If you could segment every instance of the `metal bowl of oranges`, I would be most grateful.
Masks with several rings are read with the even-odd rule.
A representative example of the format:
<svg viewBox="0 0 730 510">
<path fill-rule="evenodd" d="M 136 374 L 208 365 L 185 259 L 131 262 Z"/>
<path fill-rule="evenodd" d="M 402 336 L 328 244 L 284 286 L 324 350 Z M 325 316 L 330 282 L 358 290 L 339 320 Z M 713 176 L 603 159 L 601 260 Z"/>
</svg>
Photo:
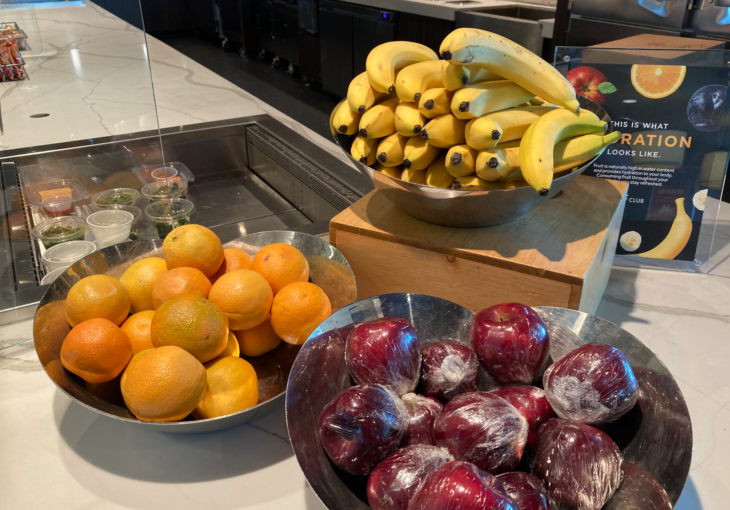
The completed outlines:
<svg viewBox="0 0 730 510">
<path fill-rule="evenodd" d="M 133 241 L 104 248 L 73 264 L 50 286 L 40 303 L 34 321 L 35 348 L 46 373 L 61 390 L 78 403 L 105 416 L 160 431 L 183 433 L 202 433 L 225 429 L 245 422 L 285 393 L 290 370 L 302 343 L 325 317 L 356 300 L 356 281 L 346 258 L 325 240 L 301 232 L 269 231 L 247 235 L 223 245 L 223 263 L 219 263 L 221 246 L 173 245 L 174 231 L 164 240 Z M 213 232 L 191 224 L 206 235 Z M 193 252 L 191 263 L 184 261 Z M 236 383 L 236 392 L 227 391 Z"/>
</svg>

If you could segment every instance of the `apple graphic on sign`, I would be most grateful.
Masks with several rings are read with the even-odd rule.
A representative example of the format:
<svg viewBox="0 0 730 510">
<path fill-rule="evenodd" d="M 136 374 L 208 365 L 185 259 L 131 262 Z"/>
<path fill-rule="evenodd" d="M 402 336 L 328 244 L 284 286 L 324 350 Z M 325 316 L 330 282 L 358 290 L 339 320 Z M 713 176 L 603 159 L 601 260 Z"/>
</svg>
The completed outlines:
<svg viewBox="0 0 730 510">
<path fill-rule="evenodd" d="M 607 95 L 617 91 L 616 87 L 608 81 L 605 75 L 597 69 L 587 66 L 581 66 L 570 70 L 567 75 L 567 79 L 573 86 L 576 93 L 584 96 L 590 99 L 599 105 L 603 104 Z"/>
</svg>

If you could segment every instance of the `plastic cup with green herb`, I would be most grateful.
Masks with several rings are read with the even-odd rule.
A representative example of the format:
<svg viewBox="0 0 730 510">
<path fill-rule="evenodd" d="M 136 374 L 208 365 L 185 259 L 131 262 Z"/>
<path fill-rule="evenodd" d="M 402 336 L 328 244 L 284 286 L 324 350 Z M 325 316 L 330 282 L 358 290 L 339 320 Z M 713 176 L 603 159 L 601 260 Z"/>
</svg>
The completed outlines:
<svg viewBox="0 0 730 510">
<path fill-rule="evenodd" d="M 143 196 L 151 203 L 169 199 L 176 199 L 180 198 L 185 199 L 187 195 L 187 182 L 183 180 L 171 180 L 167 181 L 159 181 L 148 184 L 143 187 L 141 191 Z"/>
<path fill-rule="evenodd" d="M 141 194 L 136 190 L 131 188 L 114 188 L 94 195 L 91 200 L 92 206 L 98 209 L 110 209 L 117 205 L 133 206 L 139 199 Z"/>
<path fill-rule="evenodd" d="M 173 229 L 183 225 L 189 224 L 191 215 L 194 209 L 194 204 L 188 200 L 184 199 L 171 199 L 153 202 L 145 208 L 145 215 L 151 220 L 156 231 L 160 239 L 164 239 Z"/>
<path fill-rule="evenodd" d="M 47 249 L 59 244 L 70 241 L 84 240 L 86 224 L 82 218 L 74 216 L 65 216 L 47 220 L 40 223 L 33 228 L 33 236 L 40 240 L 44 247 Z"/>
</svg>

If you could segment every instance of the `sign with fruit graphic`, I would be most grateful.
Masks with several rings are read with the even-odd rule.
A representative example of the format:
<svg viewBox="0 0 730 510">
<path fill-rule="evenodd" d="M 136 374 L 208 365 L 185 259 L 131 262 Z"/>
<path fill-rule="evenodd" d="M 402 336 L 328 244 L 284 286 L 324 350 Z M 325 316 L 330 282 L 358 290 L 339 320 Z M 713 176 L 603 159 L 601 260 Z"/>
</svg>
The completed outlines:
<svg viewBox="0 0 730 510">
<path fill-rule="evenodd" d="M 647 258 L 684 261 L 692 261 L 699 266 L 706 260 L 706 253 L 698 254 L 698 245 L 707 196 L 719 199 L 726 166 L 730 139 L 725 133 L 728 120 L 726 98 L 728 71 L 720 67 L 683 65 L 674 65 L 675 61 L 647 57 L 645 50 L 636 58 L 641 64 L 629 64 L 626 55 L 604 50 L 588 50 L 560 49 L 558 60 L 569 64 L 562 70 L 576 91 L 602 105 L 613 121 L 613 128 L 623 134 L 584 174 L 630 183 L 629 195 L 620 232 L 617 254 Z M 692 56 L 687 56 L 681 63 L 692 64 Z M 605 63 L 618 61 L 628 62 L 624 64 Z"/>
</svg>

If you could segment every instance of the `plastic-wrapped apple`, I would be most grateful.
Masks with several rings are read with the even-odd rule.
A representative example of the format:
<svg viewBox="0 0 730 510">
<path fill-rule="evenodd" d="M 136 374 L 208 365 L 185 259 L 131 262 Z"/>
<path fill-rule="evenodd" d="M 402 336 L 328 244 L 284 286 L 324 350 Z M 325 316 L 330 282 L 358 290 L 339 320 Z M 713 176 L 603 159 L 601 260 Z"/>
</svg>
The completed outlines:
<svg viewBox="0 0 730 510">
<path fill-rule="evenodd" d="M 349 473 L 359 475 L 367 475 L 372 467 L 397 447 L 407 428 L 408 418 L 405 406 L 395 393 L 388 388 L 378 385 L 362 385 L 349 388 L 342 392 L 326 406 L 320 415 L 318 422 L 319 433 L 322 446 L 329 457 L 338 467 Z"/>
<path fill-rule="evenodd" d="M 533 386 L 528 386 L 521 385 L 517 386 L 501 386 L 489 391 L 507 401 L 517 409 L 527 421 L 529 429 L 527 440 L 527 447 L 530 448 L 533 446 L 536 433 L 540 426 L 551 418 L 555 417 L 555 413 L 546 398 L 544 390 Z"/>
<path fill-rule="evenodd" d="M 431 473 L 424 481 L 416 493 L 408 510 L 520 510 L 516 503 L 508 496 L 496 477 L 480 469 L 472 463 L 460 461 L 452 461 L 440 467 Z"/>
<path fill-rule="evenodd" d="M 549 339 L 546 327 L 539 315 L 531 308 L 525 305 L 514 303 L 507 303 L 490 307 L 476 314 L 470 331 L 471 344 L 480 362 L 497 384 L 531 384 L 540 378 L 549 354 Z"/>
<path fill-rule="evenodd" d="M 445 449 L 430 445 L 411 445 L 396 451 L 380 462 L 370 473 L 367 485 L 367 495 L 368 501 L 373 510 L 407 510 L 410 502 L 422 482 L 431 472 L 450 461 L 454 460 L 451 454 Z"/>
<path fill-rule="evenodd" d="M 408 393 L 401 398 L 406 407 L 408 414 L 408 427 L 401 443 L 402 446 L 422 444 L 425 445 L 431 445 L 435 444 L 433 437 L 434 420 L 443 407 L 439 401 L 431 397 L 427 397 L 413 393 Z"/>
<path fill-rule="evenodd" d="M 624 354 L 618 349 L 610 345 L 599 343 L 591 343 L 582 346 L 572 351 L 558 360 L 545 371 L 543 382 L 547 399 L 559 417 L 589 424 L 599 424 L 614 421 L 632 409 L 638 399 L 638 384 L 630 365 Z"/>
<path fill-rule="evenodd" d="M 418 391 L 424 395 L 436 398 L 445 403 L 460 394 L 477 390 L 479 377 L 479 364 L 475 353 L 470 347 L 453 341 L 445 340 L 426 345 L 422 350 L 422 372 Z"/>
<path fill-rule="evenodd" d="M 564 504 L 572 508 L 591 510 L 602 508 L 622 482 L 622 456 L 617 446 L 607 434 L 593 427 L 577 422 L 554 418 L 543 425 L 538 432 L 530 465 L 532 473 L 542 480 L 550 494 L 556 502 Z"/>
<path fill-rule="evenodd" d="M 455 458 L 473 463 L 481 469 L 496 474 L 513 470 L 519 463 L 524 450 L 528 433 L 528 423 L 517 409 L 503 399 L 491 393 L 481 392 L 470 392 L 458 396 L 446 405 L 436 418 L 434 426 L 434 437 L 436 445 L 447 448 Z"/>
<path fill-rule="evenodd" d="M 618 489 L 602 510 L 672 510 L 671 500 L 662 486 L 651 474 L 635 464 L 624 462 L 621 467 L 625 478 Z"/>
<path fill-rule="evenodd" d="M 409 321 L 401 318 L 387 317 L 359 324 L 351 332 L 347 341 L 345 357 L 348 369 L 353 379 L 359 384 L 380 384 L 392 388 L 399 396 L 414 391 L 420 377 L 421 361 L 420 343 L 413 327 Z"/>
<path fill-rule="evenodd" d="M 520 510 L 554 510 L 551 499 L 541 480 L 533 475 L 522 472 L 511 472 L 499 475 L 497 479 L 502 485 L 507 494 L 516 502 Z"/>
</svg>

